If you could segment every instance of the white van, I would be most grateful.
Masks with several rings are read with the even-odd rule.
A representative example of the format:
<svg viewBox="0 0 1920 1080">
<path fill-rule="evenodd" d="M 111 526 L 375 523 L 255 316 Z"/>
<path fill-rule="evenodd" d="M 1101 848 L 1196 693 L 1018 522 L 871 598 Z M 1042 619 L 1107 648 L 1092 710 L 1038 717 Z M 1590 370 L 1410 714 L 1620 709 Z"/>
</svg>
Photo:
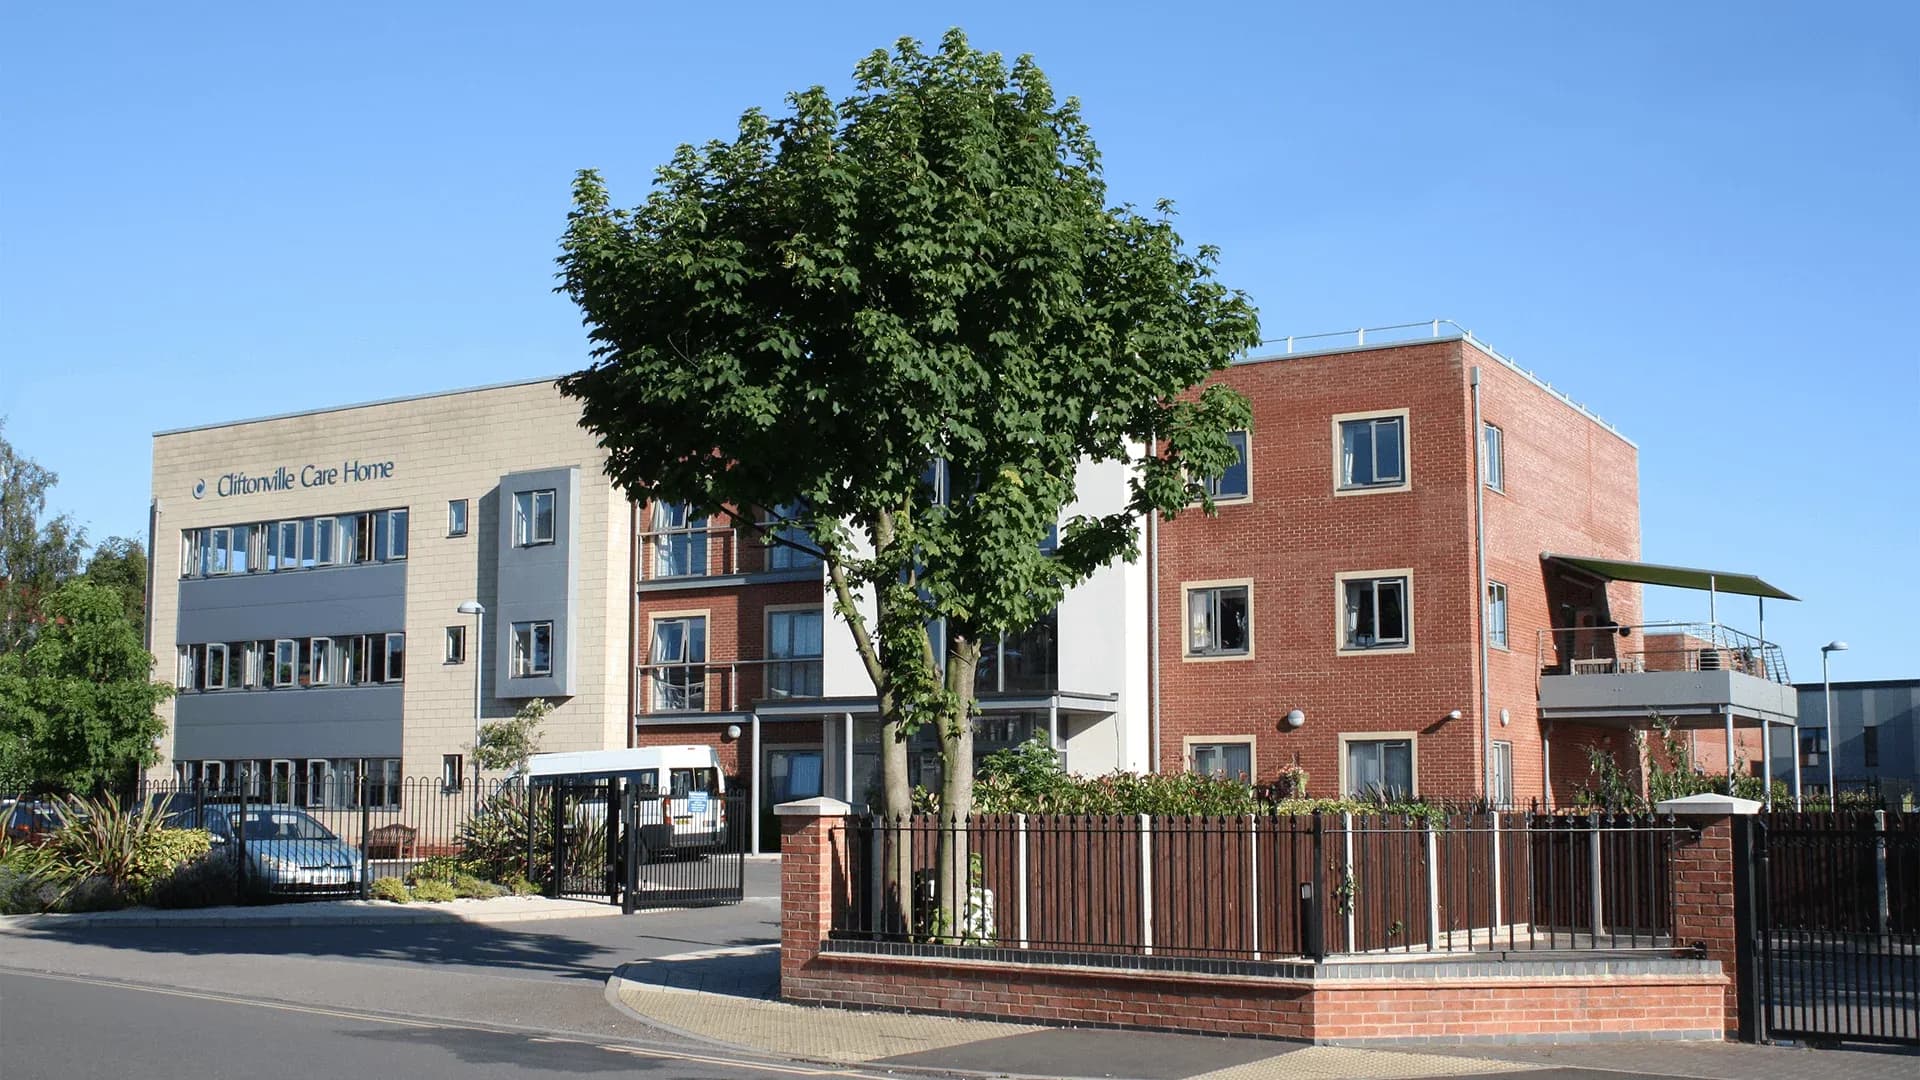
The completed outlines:
<svg viewBox="0 0 1920 1080">
<path fill-rule="evenodd" d="M 623 779 L 640 792 L 639 821 L 642 839 L 652 852 L 703 852 L 724 846 L 728 839 L 725 779 L 716 749 L 708 745 L 696 744 L 612 750 L 538 754 L 529 759 L 527 774 L 532 781 Z"/>
</svg>

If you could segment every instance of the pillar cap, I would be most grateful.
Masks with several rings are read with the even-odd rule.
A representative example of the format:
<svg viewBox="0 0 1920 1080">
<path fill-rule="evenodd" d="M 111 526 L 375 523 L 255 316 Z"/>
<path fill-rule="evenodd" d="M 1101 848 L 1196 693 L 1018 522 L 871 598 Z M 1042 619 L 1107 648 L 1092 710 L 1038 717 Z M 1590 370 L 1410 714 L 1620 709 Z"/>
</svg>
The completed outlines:
<svg viewBox="0 0 1920 1080">
<path fill-rule="evenodd" d="M 813 817 L 846 816 L 852 812 L 852 808 L 848 803 L 829 797 L 821 796 L 807 799 L 779 804 L 772 809 L 775 815 L 781 817 Z"/>
<path fill-rule="evenodd" d="M 1761 811 L 1762 803 L 1756 800 L 1746 799 L 1723 794 L 1703 793 L 1664 801 L 1655 804 L 1655 811 L 1662 814 L 1732 816 L 1755 815 Z"/>
</svg>

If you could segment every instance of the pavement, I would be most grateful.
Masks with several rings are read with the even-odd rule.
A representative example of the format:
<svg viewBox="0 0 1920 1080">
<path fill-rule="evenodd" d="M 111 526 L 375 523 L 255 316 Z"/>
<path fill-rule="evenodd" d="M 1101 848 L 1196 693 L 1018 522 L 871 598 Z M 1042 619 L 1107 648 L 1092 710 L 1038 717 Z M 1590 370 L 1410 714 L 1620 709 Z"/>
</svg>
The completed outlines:
<svg viewBox="0 0 1920 1080">
<path fill-rule="evenodd" d="M 0 931 L 76 929 L 82 927 L 119 928 L 213 928 L 407 925 L 457 922 L 506 923 L 619 916 L 619 907 L 602 902 L 529 896 L 457 900 L 439 903 L 342 900 L 175 910 L 139 908 L 87 913 L 0 916 Z"/>
</svg>

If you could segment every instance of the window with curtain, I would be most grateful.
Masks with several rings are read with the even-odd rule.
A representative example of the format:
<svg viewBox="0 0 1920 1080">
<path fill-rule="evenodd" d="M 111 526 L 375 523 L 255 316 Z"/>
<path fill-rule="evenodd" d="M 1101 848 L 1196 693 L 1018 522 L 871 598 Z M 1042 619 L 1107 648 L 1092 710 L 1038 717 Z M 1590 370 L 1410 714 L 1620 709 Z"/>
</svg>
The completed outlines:
<svg viewBox="0 0 1920 1080">
<path fill-rule="evenodd" d="M 1203 482 L 1204 489 L 1216 500 L 1246 499 L 1250 492 L 1249 453 L 1248 431 L 1240 430 L 1228 432 L 1228 439 L 1236 451 L 1236 459 L 1221 476 Z"/>
<path fill-rule="evenodd" d="M 1218 743 L 1193 744 L 1191 748 L 1192 772 L 1204 775 L 1234 779 L 1253 780 L 1252 744 L 1247 742 L 1222 742 Z"/>
<path fill-rule="evenodd" d="M 776 508 L 763 523 L 778 541 L 769 543 L 767 567 L 771 570 L 800 569 L 819 565 L 820 558 L 807 534 L 796 526 L 779 524 L 794 519 L 802 508 L 797 504 L 786 504 Z"/>
<path fill-rule="evenodd" d="M 1243 655 L 1250 652 L 1250 589 L 1246 585 L 1189 589 L 1187 593 L 1187 653 L 1191 656 L 1216 656 Z"/>
<path fill-rule="evenodd" d="M 653 556 L 653 577 L 660 578 L 706 575 L 709 566 L 708 551 L 707 517 L 694 515 L 689 505 L 682 503 L 655 502 L 650 509 Z"/>
<path fill-rule="evenodd" d="M 520 678 L 550 676 L 552 669 L 552 652 L 553 622 L 549 620 L 512 623 L 512 648 L 510 663 L 510 677 Z"/>
<path fill-rule="evenodd" d="M 823 613 L 820 609 L 768 611 L 768 658 L 766 688 L 769 697 L 817 697 L 821 695 L 821 668 Z"/>
<path fill-rule="evenodd" d="M 655 620 L 653 627 L 653 636 L 650 650 L 652 706 L 655 711 L 701 711 L 705 709 L 706 657 L 706 618 L 701 616 Z"/>
<path fill-rule="evenodd" d="M 514 532 L 516 546 L 530 546 L 555 542 L 556 502 L 556 489 L 542 489 L 514 493 Z"/>
<path fill-rule="evenodd" d="M 1342 648 L 1352 650 L 1405 648 L 1409 642 L 1409 618 L 1407 608 L 1407 579 L 1403 577 L 1352 579 L 1344 581 L 1345 631 Z"/>
<path fill-rule="evenodd" d="M 1412 741 L 1405 739 L 1348 741 L 1346 745 L 1347 765 L 1347 796 L 1401 798 L 1412 796 L 1414 789 L 1413 754 Z"/>
</svg>

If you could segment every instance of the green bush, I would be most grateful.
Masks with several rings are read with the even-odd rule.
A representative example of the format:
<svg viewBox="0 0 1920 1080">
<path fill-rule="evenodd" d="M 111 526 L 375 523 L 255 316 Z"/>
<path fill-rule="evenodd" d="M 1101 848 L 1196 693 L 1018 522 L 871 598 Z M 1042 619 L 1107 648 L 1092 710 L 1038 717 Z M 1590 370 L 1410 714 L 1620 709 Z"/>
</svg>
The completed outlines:
<svg viewBox="0 0 1920 1080">
<path fill-rule="evenodd" d="M 413 896 L 404 882 L 397 878 L 383 877 L 373 881 L 369 888 L 369 894 L 372 899 L 402 904 L 408 903 Z"/>
<path fill-rule="evenodd" d="M 460 898 L 489 899 L 503 895 L 506 891 L 503 887 L 470 874 L 459 873 L 454 875 L 449 883 L 455 894 Z"/>
<path fill-rule="evenodd" d="M 154 908 L 173 909 L 230 905 L 239 901 L 239 893 L 234 862 L 222 853 L 211 853 L 176 867 L 170 874 L 154 882 L 147 891 L 146 903 Z"/>
<path fill-rule="evenodd" d="M 432 903 L 449 902 L 456 899 L 457 895 L 453 886 L 445 882 L 430 880 L 426 880 L 412 887 L 412 897 L 415 901 Z"/>
<path fill-rule="evenodd" d="M 518 896 L 536 895 L 540 892 L 539 888 L 523 874 L 517 872 L 510 875 L 500 883 L 500 887 L 509 895 Z"/>
<path fill-rule="evenodd" d="M 416 885 L 423 881 L 452 882 L 458 874 L 463 872 L 463 866 L 451 856 L 437 855 L 426 859 L 412 868 L 406 875 L 405 880 L 408 885 Z"/>
</svg>

